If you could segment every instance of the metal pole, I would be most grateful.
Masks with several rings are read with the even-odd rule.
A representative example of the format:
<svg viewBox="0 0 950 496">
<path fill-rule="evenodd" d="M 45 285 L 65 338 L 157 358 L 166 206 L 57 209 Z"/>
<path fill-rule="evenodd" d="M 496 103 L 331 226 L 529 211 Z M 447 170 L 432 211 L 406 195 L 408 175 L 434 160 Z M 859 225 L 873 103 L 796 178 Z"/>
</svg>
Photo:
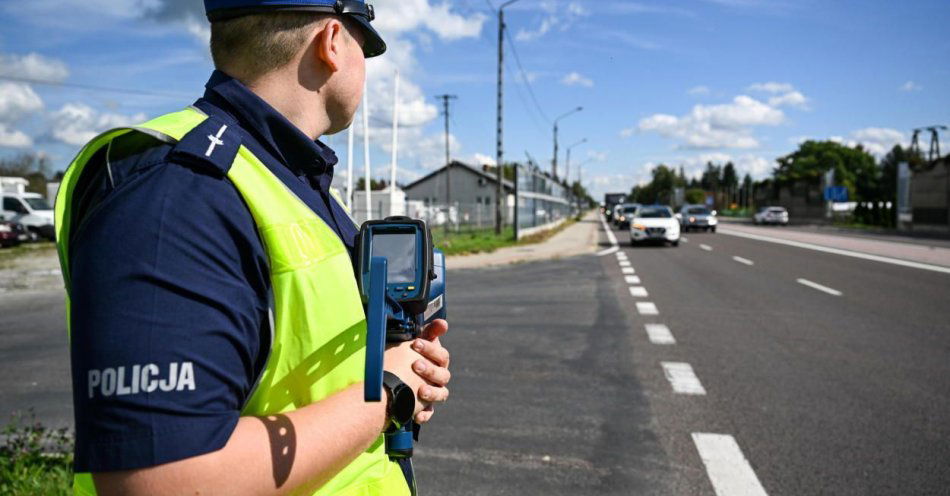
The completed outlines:
<svg viewBox="0 0 950 496">
<path fill-rule="evenodd" d="M 495 223 L 495 234 L 501 234 L 503 227 L 503 201 L 504 191 L 503 182 L 504 178 L 503 169 L 504 165 L 503 156 L 503 79 L 504 75 L 503 68 L 503 45 L 505 25 L 504 18 L 504 8 L 521 0 L 510 0 L 500 6 L 498 10 L 498 57 L 497 92 L 496 167 Z"/>
<path fill-rule="evenodd" d="M 364 149 L 364 186 L 365 200 L 366 216 L 364 220 L 371 220 L 371 171 L 369 145 L 369 132 L 368 115 L 369 111 L 368 104 L 368 85 L 364 85 L 363 104 L 363 111 Z"/>
<path fill-rule="evenodd" d="M 352 123 L 348 130 L 348 143 L 347 166 L 346 197 L 346 209 L 353 215 L 353 163 L 355 123 Z"/>
<path fill-rule="evenodd" d="M 390 193 L 390 215 L 393 215 L 393 203 L 395 198 L 396 178 L 397 174 L 398 146 L 398 129 L 399 113 L 398 109 L 400 77 L 398 69 L 395 73 L 393 111 L 392 136 L 392 157 L 391 170 Z"/>
<path fill-rule="evenodd" d="M 555 180 L 557 179 L 557 171 L 558 149 L 558 120 L 555 119 L 553 129 L 554 141 L 553 139 L 554 147 L 552 165 L 552 175 Z"/>
<path fill-rule="evenodd" d="M 445 152 L 446 174 L 446 207 L 447 211 L 445 228 L 445 232 L 448 233 L 449 229 L 450 216 L 451 212 L 451 170 L 450 147 L 450 132 L 449 123 L 450 117 L 449 110 L 450 112 L 449 101 L 458 97 L 454 95 L 445 94 L 436 96 L 436 98 L 442 99 L 443 105 L 445 136 Z"/>
<path fill-rule="evenodd" d="M 557 180 L 557 172 L 558 150 L 558 122 L 562 119 L 568 116 L 583 110 L 583 107 L 578 107 L 558 117 L 554 121 L 553 129 L 554 141 L 554 152 L 552 162 L 552 174 L 554 179 Z"/>
<path fill-rule="evenodd" d="M 503 119 L 503 37 L 505 27 L 503 5 L 498 12 L 498 67 L 497 90 L 497 125 L 496 134 L 497 138 L 496 145 L 496 179 L 495 212 L 495 231 L 496 235 L 502 233 L 502 202 L 503 184 Z"/>
</svg>

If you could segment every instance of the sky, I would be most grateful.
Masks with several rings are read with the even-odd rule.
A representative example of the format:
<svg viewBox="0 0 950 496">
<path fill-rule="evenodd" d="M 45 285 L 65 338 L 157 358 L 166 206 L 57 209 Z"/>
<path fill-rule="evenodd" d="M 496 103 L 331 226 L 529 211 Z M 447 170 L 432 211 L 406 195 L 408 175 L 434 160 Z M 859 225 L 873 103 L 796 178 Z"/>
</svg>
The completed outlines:
<svg viewBox="0 0 950 496">
<path fill-rule="evenodd" d="M 552 166 L 554 118 L 584 107 L 559 121 L 559 174 L 565 174 L 566 148 L 571 147 L 571 180 L 582 170 L 582 180 L 596 198 L 607 191 L 625 191 L 646 180 L 657 163 L 684 168 L 688 176 L 698 175 L 707 161 L 733 161 L 741 174 L 767 178 L 779 157 L 793 152 L 804 139 L 830 139 L 864 147 L 879 156 L 898 143 L 907 145 L 913 128 L 950 122 L 950 39 L 944 34 L 950 22 L 950 1 L 704 0 L 662 1 L 522 0 L 506 8 L 504 128 L 505 161 L 525 161 L 529 155 L 544 168 Z M 0 2 L 0 147 L 0 158 L 26 152 L 46 154 L 56 170 L 65 168 L 82 145 L 99 132 L 187 106 L 200 96 L 213 67 L 207 48 L 208 27 L 200 0 L 34 0 Z M 388 54 L 368 61 L 370 159 L 374 177 L 389 178 L 395 72 L 399 70 L 399 182 L 408 182 L 444 164 L 444 126 L 437 94 L 451 94 L 451 157 L 474 164 L 495 162 L 498 0 L 376 0 L 377 26 L 390 46 Z M 346 132 L 323 138 L 341 157 L 337 175 L 343 178 L 348 161 Z M 362 128 L 357 124 L 354 168 L 363 171 Z"/>
</svg>

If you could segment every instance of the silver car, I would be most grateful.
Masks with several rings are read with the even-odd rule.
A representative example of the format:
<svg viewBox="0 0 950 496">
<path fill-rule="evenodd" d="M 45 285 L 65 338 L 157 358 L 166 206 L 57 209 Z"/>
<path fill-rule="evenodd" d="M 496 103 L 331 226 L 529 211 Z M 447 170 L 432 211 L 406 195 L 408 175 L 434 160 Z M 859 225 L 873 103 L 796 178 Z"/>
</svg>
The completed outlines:
<svg viewBox="0 0 950 496">
<path fill-rule="evenodd" d="M 707 207 L 703 205 L 691 205 L 687 204 L 682 207 L 677 215 L 683 232 L 687 232 L 693 229 L 716 232 L 716 228 L 718 221 L 715 210 L 711 210 Z"/>
<path fill-rule="evenodd" d="M 759 212 L 754 215 L 754 224 L 766 224 L 787 225 L 789 221 L 789 216 L 788 211 L 783 207 L 771 206 L 762 208 Z"/>
</svg>

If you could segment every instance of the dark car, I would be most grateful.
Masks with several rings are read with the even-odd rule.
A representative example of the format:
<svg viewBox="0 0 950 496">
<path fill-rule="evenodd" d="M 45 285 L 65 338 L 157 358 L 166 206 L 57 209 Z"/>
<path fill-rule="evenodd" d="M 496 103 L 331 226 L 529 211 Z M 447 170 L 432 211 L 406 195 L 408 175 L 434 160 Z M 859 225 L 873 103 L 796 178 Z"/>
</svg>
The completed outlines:
<svg viewBox="0 0 950 496">
<path fill-rule="evenodd" d="M 0 247 L 10 247 L 19 245 L 23 241 L 29 238 L 29 235 L 23 225 L 17 222 L 9 221 L 0 219 Z"/>
<path fill-rule="evenodd" d="M 629 203 L 625 204 L 622 204 L 618 210 L 620 215 L 618 219 L 616 219 L 616 223 L 620 229 L 628 229 L 630 225 L 630 222 L 636 210 L 641 205 L 636 203 Z"/>
</svg>

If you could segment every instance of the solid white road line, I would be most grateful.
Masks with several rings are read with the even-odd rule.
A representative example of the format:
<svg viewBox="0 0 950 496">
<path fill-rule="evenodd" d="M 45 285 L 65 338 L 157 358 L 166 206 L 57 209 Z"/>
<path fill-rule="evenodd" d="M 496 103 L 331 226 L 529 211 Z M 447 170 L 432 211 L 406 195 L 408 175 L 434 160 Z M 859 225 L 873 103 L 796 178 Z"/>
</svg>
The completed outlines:
<svg viewBox="0 0 950 496">
<path fill-rule="evenodd" d="M 640 284 L 640 278 L 637 276 L 625 276 L 625 282 L 632 285 L 635 284 Z"/>
<path fill-rule="evenodd" d="M 840 296 L 843 294 L 842 292 L 826 286 L 807 280 L 807 279 L 800 278 L 796 280 L 799 283 L 812 288 L 835 296 Z"/>
<path fill-rule="evenodd" d="M 730 435 L 709 433 L 692 433 L 692 437 L 717 496 L 768 496 L 734 438 Z"/>
<path fill-rule="evenodd" d="M 645 329 L 651 343 L 659 345 L 672 345 L 676 343 L 675 339 L 667 326 L 663 324 L 646 324 Z"/>
<path fill-rule="evenodd" d="M 658 315 L 658 310 L 655 304 L 651 302 L 637 302 L 636 307 L 638 311 L 642 315 Z"/>
<path fill-rule="evenodd" d="M 727 229 L 718 231 L 727 235 L 780 244 L 817 251 L 862 259 L 913 268 L 943 273 L 950 274 L 950 267 L 946 267 L 916 262 L 876 255 L 829 247 L 807 243 L 733 231 Z"/>
<path fill-rule="evenodd" d="M 660 362 L 667 379 L 670 383 L 675 393 L 681 394 L 698 395 L 705 395 L 706 391 L 695 374 L 690 364 L 682 362 Z"/>
<path fill-rule="evenodd" d="M 597 256 L 604 256 L 613 253 L 618 252 L 619 248 L 618 243 L 616 237 L 606 222 L 605 217 L 601 214 L 600 219 L 608 239 L 612 246 L 609 248 L 597 252 Z"/>
<path fill-rule="evenodd" d="M 648 293 L 645 287 L 639 286 L 632 286 L 628 288 L 632 297 L 648 297 Z"/>
<path fill-rule="evenodd" d="M 620 259 L 619 264 L 621 267 L 630 267 L 631 265 L 631 263 L 627 260 L 621 260 Z"/>
<path fill-rule="evenodd" d="M 737 256 L 733 256 L 732 259 L 737 262 L 747 265 L 751 266 L 754 265 L 754 262 L 748 259 L 746 259 L 742 257 Z"/>
<path fill-rule="evenodd" d="M 699 246 L 702 250 L 707 251 L 712 251 L 712 247 L 708 245 L 704 244 L 700 244 Z"/>
<path fill-rule="evenodd" d="M 635 273 L 635 269 L 632 267 L 622 267 L 621 270 L 623 274 L 633 274 Z"/>
</svg>

